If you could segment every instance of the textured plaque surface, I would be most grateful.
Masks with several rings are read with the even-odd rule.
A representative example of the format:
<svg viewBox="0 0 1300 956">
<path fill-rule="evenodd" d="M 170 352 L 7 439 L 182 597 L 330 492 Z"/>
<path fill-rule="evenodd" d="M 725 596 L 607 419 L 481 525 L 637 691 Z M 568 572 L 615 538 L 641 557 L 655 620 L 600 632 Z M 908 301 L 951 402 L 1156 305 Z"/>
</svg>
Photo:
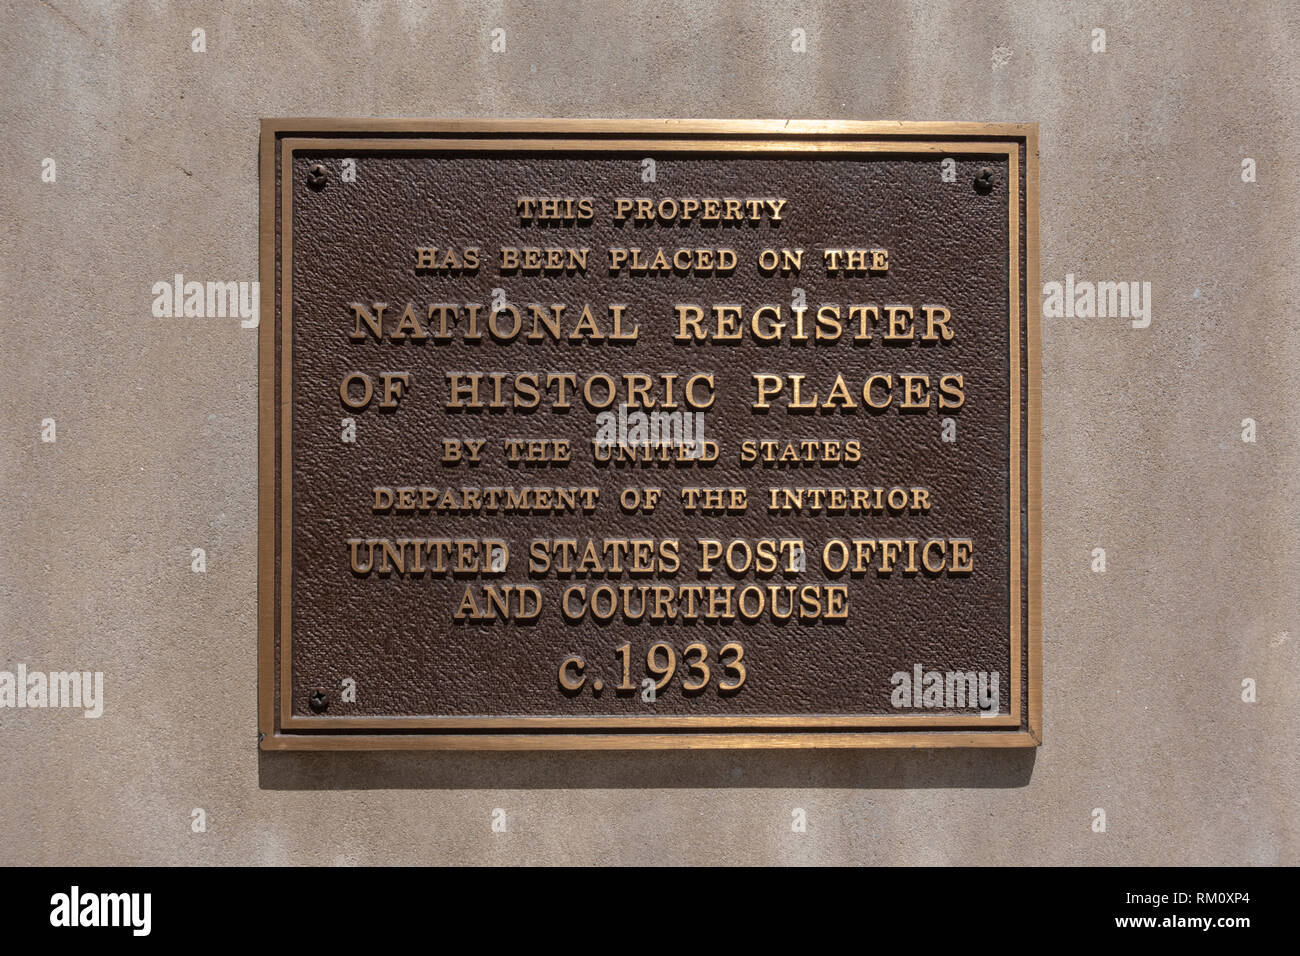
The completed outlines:
<svg viewBox="0 0 1300 956">
<path fill-rule="evenodd" d="M 261 161 L 264 323 L 261 340 L 260 719 L 264 747 L 550 747 L 1034 745 L 1039 734 L 1037 326 L 1024 305 L 1037 273 L 1036 140 L 1033 126 L 652 121 L 448 123 L 266 120 Z"/>
</svg>

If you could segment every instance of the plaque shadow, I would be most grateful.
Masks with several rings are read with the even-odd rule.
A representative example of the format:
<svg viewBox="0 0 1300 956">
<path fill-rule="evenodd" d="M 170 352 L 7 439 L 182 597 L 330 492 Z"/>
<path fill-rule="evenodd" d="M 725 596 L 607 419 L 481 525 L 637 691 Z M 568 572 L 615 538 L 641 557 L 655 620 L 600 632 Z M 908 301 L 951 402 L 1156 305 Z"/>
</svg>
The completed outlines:
<svg viewBox="0 0 1300 956">
<path fill-rule="evenodd" d="M 259 787 L 265 790 L 367 790 L 390 789 L 478 790 L 807 788 L 860 789 L 1022 788 L 1030 782 L 1038 748 L 955 748 L 951 749 L 849 750 L 782 749 L 771 750 L 581 751 L 543 752 L 259 751 Z"/>
</svg>

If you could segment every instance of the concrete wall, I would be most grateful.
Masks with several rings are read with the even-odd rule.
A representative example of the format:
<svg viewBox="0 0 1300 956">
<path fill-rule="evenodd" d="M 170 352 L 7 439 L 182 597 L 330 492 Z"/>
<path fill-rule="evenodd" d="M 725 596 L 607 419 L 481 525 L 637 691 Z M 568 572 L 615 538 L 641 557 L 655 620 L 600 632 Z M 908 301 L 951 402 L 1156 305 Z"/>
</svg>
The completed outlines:
<svg viewBox="0 0 1300 956">
<path fill-rule="evenodd" d="M 917 11 L 902 3 L 503 3 L 98 4 L 23 0 L 0 7 L 0 195 L 3 199 L 0 497 L 0 668 L 103 670 L 108 702 L 100 720 L 60 710 L 0 710 L 0 863 L 771 862 L 820 863 L 1297 863 L 1298 602 L 1296 273 L 1300 7 L 1284 4 L 942 2 Z M 1045 745 L 1035 753 L 979 752 L 259 755 L 255 745 L 256 333 L 229 319 L 154 319 L 150 287 L 178 272 L 199 280 L 257 279 L 257 119 L 263 116 L 667 116 L 1039 121 L 1042 141 L 1042 279 L 1149 280 L 1155 307 L 1147 330 L 1120 319 L 1043 320 Z M 492 28 L 507 30 L 507 52 L 489 52 Z M 194 547 L 207 550 L 207 574 L 189 570 Z M 792 808 L 807 810 L 807 833 L 791 833 Z M 492 809 L 507 810 L 508 832 L 491 832 Z M 1089 570 L 1095 547 L 1106 548 L 1107 573 Z M 793 28 L 806 30 L 807 53 L 791 52 Z M 1242 701 L 1242 678 L 1257 680 L 1258 701 Z M 206 30 L 206 53 L 190 52 L 193 29 Z M 191 832 L 192 809 L 206 810 L 206 833 Z M 1091 52 L 1093 28 L 1106 29 L 1106 52 Z M 1256 160 L 1257 182 L 1241 181 L 1244 157 Z M 1243 418 L 1257 421 L 1257 441 L 1241 441 Z M 1106 832 L 1092 832 L 1093 808 L 1106 810 Z M 40 440 L 45 418 L 56 419 L 56 442 Z M 44 158 L 56 160 L 56 182 L 41 181 Z"/>
</svg>

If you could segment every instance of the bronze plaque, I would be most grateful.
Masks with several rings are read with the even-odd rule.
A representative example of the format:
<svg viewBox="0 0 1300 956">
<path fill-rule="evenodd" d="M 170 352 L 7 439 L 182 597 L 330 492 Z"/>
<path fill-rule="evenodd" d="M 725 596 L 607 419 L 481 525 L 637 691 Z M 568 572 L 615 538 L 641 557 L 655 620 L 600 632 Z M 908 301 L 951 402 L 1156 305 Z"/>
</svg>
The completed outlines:
<svg viewBox="0 0 1300 956">
<path fill-rule="evenodd" d="M 261 145 L 259 720 L 264 749 L 1032 746 L 1040 741 L 1038 325 L 1025 290 L 1037 288 L 1037 146 L 1035 125 L 734 121 L 461 121 L 264 120 Z"/>
</svg>

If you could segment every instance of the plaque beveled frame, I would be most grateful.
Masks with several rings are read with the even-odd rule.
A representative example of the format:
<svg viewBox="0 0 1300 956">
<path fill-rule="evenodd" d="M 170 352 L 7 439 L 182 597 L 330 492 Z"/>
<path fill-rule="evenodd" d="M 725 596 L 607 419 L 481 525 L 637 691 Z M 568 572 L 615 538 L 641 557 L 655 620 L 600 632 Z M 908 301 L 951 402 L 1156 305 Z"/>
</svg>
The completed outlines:
<svg viewBox="0 0 1300 956">
<path fill-rule="evenodd" d="M 1033 747 L 1041 743 L 1041 605 L 1040 332 L 1031 294 L 1039 280 L 1037 124 L 741 120 L 443 120 L 265 119 L 260 126 L 260 218 L 261 324 L 259 334 L 258 711 L 260 747 L 265 750 L 417 750 L 806 748 Z M 1014 176 L 1009 186 L 1010 426 L 1008 488 L 1019 489 L 1019 506 L 1009 508 L 1011 714 L 995 716 L 856 715 L 405 717 L 310 717 L 293 715 L 284 696 L 292 685 L 291 583 L 292 513 L 292 402 L 279 399 L 291 384 L 292 190 L 278 190 L 277 163 L 286 180 L 295 149 L 351 147 L 368 150 L 469 150 L 533 152 L 574 148 L 599 152 L 824 153 L 831 155 L 874 153 L 992 156 L 1005 159 Z M 1020 344 L 1023 333 L 1026 350 L 1022 381 Z"/>
</svg>

